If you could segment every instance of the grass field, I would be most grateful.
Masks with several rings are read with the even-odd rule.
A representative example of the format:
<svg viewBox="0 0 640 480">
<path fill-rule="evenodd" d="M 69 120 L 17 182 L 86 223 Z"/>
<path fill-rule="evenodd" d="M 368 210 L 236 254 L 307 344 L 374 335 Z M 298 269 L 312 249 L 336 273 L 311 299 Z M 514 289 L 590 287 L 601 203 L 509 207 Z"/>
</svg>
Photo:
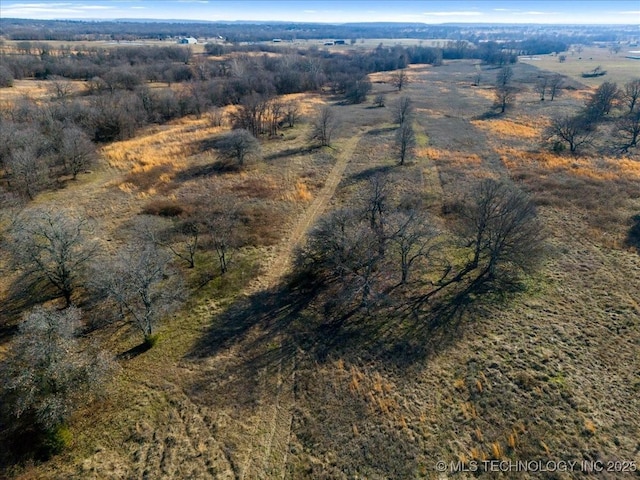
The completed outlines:
<svg viewBox="0 0 640 480">
<path fill-rule="evenodd" d="M 493 101 L 490 87 L 472 85 L 474 62 L 449 62 L 441 67 L 411 66 L 411 82 L 402 92 L 416 103 L 417 155 L 402 168 L 395 165 L 391 108 L 401 95 L 377 73 L 373 92 L 386 94 L 388 108 L 373 108 L 371 104 L 334 106 L 343 122 L 332 148 L 308 150 L 308 122 L 284 131 L 283 138 L 263 142 L 265 160 L 243 172 L 197 175 L 215 160 L 210 153 L 193 147 L 222 130 L 194 117 L 147 129 L 133 139 L 103 147 L 103 168 L 72 186 L 36 199 L 35 204 L 76 205 L 91 212 L 105 238 L 116 238 L 150 201 L 173 200 L 188 206 L 190 197 L 226 193 L 252 210 L 255 228 L 264 239 L 244 249 L 228 282 L 211 281 L 160 329 L 160 341 L 152 350 L 130 358 L 125 355 L 140 340 L 126 328 L 114 325 L 101 331 L 102 339 L 120 358 L 121 369 L 105 401 L 82 410 L 71 422 L 72 448 L 51 461 L 14 471 L 16 478 L 116 479 L 121 478 L 255 478 L 320 479 L 447 478 L 436 471 L 436 462 L 497 460 L 550 461 L 640 461 L 640 358 L 637 353 L 640 342 L 640 255 L 624 244 L 632 216 L 640 212 L 640 156 L 637 151 L 625 158 L 587 154 L 575 157 L 549 152 L 541 134 L 555 112 L 578 110 L 590 85 L 550 102 L 539 102 L 531 88 L 536 67 L 574 76 L 587 67 L 570 57 L 561 65 L 554 56 L 513 66 L 521 88 L 515 107 L 502 117 L 486 116 Z M 293 250 L 320 214 L 350 202 L 371 171 L 386 169 L 403 180 L 402 187 L 421 196 L 435 217 L 441 217 L 444 205 L 461 197 L 478 177 L 508 178 L 534 197 L 547 234 L 548 257 L 522 293 L 507 299 L 476 303 L 447 328 L 427 330 L 425 318 L 359 312 L 336 329 L 326 327 L 323 310 L 283 285 Z M 603 57 L 593 61 L 610 72 L 604 79 L 624 83 L 634 71 L 619 70 Z M 296 96 L 309 116 L 317 106 L 336 100 L 322 95 Z M 542 478 L 583 478 L 581 472 L 567 472 Z M 636 473 L 621 473 L 598 478 L 638 478 Z M 497 478 L 493 472 L 479 472 L 471 478 Z M 523 473 L 516 478 L 541 478 L 537 473 Z M 198 270 L 211 266 L 204 258 Z M 488 84 L 493 71 L 483 71 Z"/>
<path fill-rule="evenodd" d="M 543 55 L 531 57 L 522 57 L 520 61 L 537 67 L 541 69 L 559 73 L 591 87 L 596 87 L 606 81 L 612 81 L 622 85 L 640 76 L 640 60 L 624 58 L 631 53 L 624 50 L 614 54 L 605 48 L 585 47 L 581 52 L 573 51 L 566 53 L 566 62 L 560 63 L 557 55 Z M 582 78 L 581 73 L 591 71 L 599 66 L 608 74 L 600 77 Z"/>
</svg>

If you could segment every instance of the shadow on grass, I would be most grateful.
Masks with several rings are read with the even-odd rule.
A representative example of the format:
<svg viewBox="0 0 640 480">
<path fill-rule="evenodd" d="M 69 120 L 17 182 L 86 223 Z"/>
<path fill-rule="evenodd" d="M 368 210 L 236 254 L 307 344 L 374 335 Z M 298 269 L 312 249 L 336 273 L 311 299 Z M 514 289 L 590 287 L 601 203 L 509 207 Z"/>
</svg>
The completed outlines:
<svg viewBox="0 0 640 480">
<path fill-rule="evenodd" d="M 319 149 L 318 147 L 304 146 L 299 147 L 290 148 L 273 153 L 264 157 L 264 161 L 269 161 L 276 160 L 293 156 L 297 155 L 308 154 L 314 151 Z"/>
<path fill-rule="evenodd" d="M 631 247 L 634 247 L 640 254 L 640 214 L 633 216 L 632 219 L 633 223 L 627 235 L 626 244 Z"/>
</svg>

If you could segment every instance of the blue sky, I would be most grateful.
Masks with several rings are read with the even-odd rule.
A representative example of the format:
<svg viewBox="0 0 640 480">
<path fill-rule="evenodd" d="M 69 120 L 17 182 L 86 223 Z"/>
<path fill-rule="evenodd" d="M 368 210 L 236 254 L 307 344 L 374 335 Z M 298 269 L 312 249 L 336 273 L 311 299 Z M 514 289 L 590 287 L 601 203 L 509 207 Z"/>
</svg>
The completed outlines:
<svg viewBox="0 0 640 480">
<path fill-rule="evenodd" d="M 388 21 L 399 22 L 417 22 L 434 24 L 452 22 L 483 23 L 629 24 L 640 24 L 640 0 L 553 0 L 524 1 L 485 0 L 467 1 L 445 0 L 436 1 L 430 0 L 397 1 L 389 0 L 256 0 L 13 0 L 0 0 L 0 16 L 4 18 L 71 19 L 147 18 L 173 20 L 178 19 L 216 21 L 248 20 L 339 23 Z"/>
</svg>

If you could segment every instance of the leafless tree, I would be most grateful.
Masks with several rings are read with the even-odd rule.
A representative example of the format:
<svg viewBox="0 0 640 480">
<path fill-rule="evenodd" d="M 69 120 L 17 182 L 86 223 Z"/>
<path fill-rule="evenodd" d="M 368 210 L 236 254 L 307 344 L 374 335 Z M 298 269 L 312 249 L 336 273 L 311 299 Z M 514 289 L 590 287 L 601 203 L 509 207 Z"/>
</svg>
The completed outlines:
<svg viewBox="0 0 640 480">
<path fill-rule="evenodd" d="M 49 160 L 46 156 L 39 154 L 35 146 L 32 145 L 14 149 L 7 160 L 6 165 L 9 175 L 9 187 L 32 200 L 36 194 L 46 188 L 49 183 Z"/>
<path fill-rule="evenodd" d="M 428 220 L 427 214 L 413 209 L 408 211 L 399 211 L 394 213 L 391 218 L 390 232 L 389 236 L 393 251 L 400 259 L 401 284 L 407 284 L 412 266 L 419 260 L 428 258 L 431 252 L 438 246 L 435 240 L 438 235 L 438 231 Z"/>
<path fill-rule="evenodd" d="M 115 364 L 105 353 L 87 348 L 79 342 L 77 336 L 81 323 L 81 311 L 73 306 L 63 310 L 51 310 L 37 307 L 24 317 L 11 349 L 2 366 L 2 389 L 8 397 L 12 413 L 16 417 L 31 417 L 40 428 L 46 431 L 53 431 L 68 420 L 75 409 L 100 395 L 104 389 L 106 381 L 115 368 Z"/>
<path fill-rule="evenodd" d="M 290 128 L 294 127 L 300 117 L 300 111 L 299 106 L 296 102 L 290 101 L 284 105 L 284 119 Z"/>
<path fill-rule="evenodd" d="M 96 154 L 94 145 L 84 131 L 75 126 L 66 126 L 63 130 L 59 155 L 67 173 L 71 174 L 74 181 L 78 174 L 90 167 L 96 161 Z"/>
<path fill-rule="evenodd" d="M 498 85 L 500 86 L 496 86 L 495 93 L 494 108 L 500 109 L 500 113 L 504 113 L 508 107 L 510 107 L 515 101 L 516 96 L 516 92 L 515 88 L 508 85 L 506 86 L 502 86 Z"/>
<path fill-rule="evenodd" d="M 540 95 L 540 100 L 543 101 L 545 100 L 545 94 L 546 94 L 549 82 L 549 78 L 548 77 L 543 75 L 543 76 L 539 77 L 537 81 L 536 80 L 535 88 L 536 92 Z"/>
<path fill-rule="evenodd" d="M 414 128 L 412 122 L 408 121 L 404 121 L 396 131 L 395 141 L 395 145 L 399 160 L 399 165 L 404 165 L 406 159 L 408 159 L 414 151 L 416 143 L 416 137 Z"/>
<path fill-rule="evenodd" d="M 256 138 L 247 130 L 243 129 L 234 129 L 217 143 L 217 148 L 220 155 L 223 159 L 237 163 L 240 168 L 244 166 L 246 162 L 256 160 L 261 157 L 261 149 L 260 144 Z"/>
<path fill-rule="evenodd" d="M 209 237 L 211 245 L 216 253 L 220 270 L 222 276 L 228 272 L 234 253 L 237 249 L 239 242 L 238 226 L 234 220 L 234 208 L 230 203 L 223 200 L 214 213 L 203 220 L 205 230 Z"/>
<path fill-rule="evenodd" d="M 72 89 L 72 85 L 71 81 L 63 77 L 57 75 L 50 77 L 50 89 L 52 96 L 56 99 L 64 99 L 70 96 Z"/>
<path fill-rule="evenodd" d="M 269 104 L 268 99 L 261 95 L 254 93 L 242 98 L 238 110 L 231 115 L 231 122 L 234 129 L 244 129 L 249 131 L 253 136 L 257 137 L 264 133 L 268 107 Z"/>
<path fill-rule="evenodd" d="M 556 96 L 558 96 L 562 87 L 563 82 L 563 78 L 559 75 L 553 75 L 549 77 L 548 82 L 550 101 L 554 100 Z"/>
<path fill-rule="evenodd" d="M 315 140 L 319 142 L 321 146 L 330 146 L 332 138 L 337 128 L 337 118 L 332 108 L 328 106 L 323 106 L 318 113 L 313 122 L 310 136 L 311 140 Z"/>
<path fill-rule="evenodd" d="M 624 89 L 621 95 L 623 100 L 629 108 L 629 113 L 633 113 L 634 110 L 640 97 L 640 79 L 635 79 L 625 84 Z"/>
<path fill-rule="evenodd" d="M 179 306 L 183 295 L 181 280 L 177 273 L 170 270 L 170 256 L 152 243 L 147 243 L 140 246 L 131 245 L 120 251 L 116 257 L 107 260 L 96 270 L 95 281 L 96 285 L 115 305 L 119 312 L 120 318 L 130 323 L 144 335 L 145 343 L 152 347 L 155 329 L 162 317 Z"/>
<path fill-rule="evenodd" d="M 408 76 L 405 69 L 400 69 L 391 74 L 391 84 L 398 89 L 399 93 L 409 82 Z"/>
<path fill-rule="evenodd" d="M 506 65 L 506 66 L 501 67 L 498 71 L 496 78 L 496 88 L 503 88 L 509 86 L 513 77 L 513 70 L 510 66 Z"/>
<path fill-rule="evenodd" d="M 375 106 L 381 108 L 385 106 L 385 96 L 382 94 L 377 94 L 375 97 L 373 102 Z"/>
<path fill-rule="evenodd" d="M 627 152 L 629 148 L 637 146 L 638 140 L 640 137 L 640 108 L 639 110 L 633 111 L 622 117 L 616 122 L 615 130 L 615 134 L 622 142 L 620 148 L 623 152 Z"/>
<path fill-rule="evenodd" d="M 71 304 L 73 294 L 79 285 L 89 261 L 96 255 L 97 245 L 88 238 L 92 230 L 90 222 L 84 217 L 60 209 L 40 209 L 33 211 L 27 211 L 16 220 L 10 239 L 10 245 L 17 267 L 37 281 L 45 282 L 54 287 L 65 300 L 67 307 Z"/>
<path fill-rule="evenodd" d="M 574 153 L 581 147 L 590 144 L 592 138 L 595 131 L 594 127 L 588 123 L 585 117 L 564 115 L 553 119 L 546 132 L 547 138 L 553 138 L 561 142 L 565 142 L 569 146 L 570 152 Z"/>
<path fill-rule="evenodd" d="M 588 101 L 586 107 L 586 116 L 592 121 L 598 121 L 609 114 L 614 105 L 615 101 L 619 98 L 620 94 L 616 82 L 605 82 L 599 86 Z"/>
<path fill-rule="evenodd" d="M 400 97 L 393 110 L 394 120 L 399 126 L 403 125 L 405 122 L 409 122 L 413 118 L 414 110 L 413 103 L 411 99 L 407 96 Z"/>
<path fill-rule="evenodd" d="M 468 266 L 475 268 L 474 282 L 496 279 L 499 274 L 511 277 L 521 271 L 529 271 L 541 256 L 543 237 L 543 230 L 537 216 L 534 204 L 524 193 L 509 183 L 488 179 L 480 182 L 473 191 L 466 208 L 465 216 L 469 230 L 470 245 L 473 251 L 473 257 Z"/>
</svg>

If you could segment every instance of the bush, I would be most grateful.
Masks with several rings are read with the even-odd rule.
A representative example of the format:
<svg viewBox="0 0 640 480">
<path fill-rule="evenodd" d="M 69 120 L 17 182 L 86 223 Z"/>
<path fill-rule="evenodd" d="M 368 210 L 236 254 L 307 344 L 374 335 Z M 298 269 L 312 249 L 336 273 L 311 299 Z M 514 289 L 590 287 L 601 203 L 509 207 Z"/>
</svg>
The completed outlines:
<svg viewBox="0 0 640 480">
<path fill-rule="evenodd" d="M 12 87 L 13 85 L 14 78 L 13 74 L 10 69 L 3 65 L 0 65 L 0 87 Z"/>
<path fill-rule="evenodd" d="M 144 340 L 144 345 L 149 349 L 154 347 L 157 343 L 159 339 L 159 335 L 157 334 L 152 334 L 148 335 L 145 335 Z"/>
<path fill-rule="evenodd" d="M 73 437 L 71 432 L 65 424 L 61 424 L 49 430 L 45 433 L 45 437 L 43 441 L 44 453 L 47 457 L 61 453 L 70 446 Z"/>
</svg>

